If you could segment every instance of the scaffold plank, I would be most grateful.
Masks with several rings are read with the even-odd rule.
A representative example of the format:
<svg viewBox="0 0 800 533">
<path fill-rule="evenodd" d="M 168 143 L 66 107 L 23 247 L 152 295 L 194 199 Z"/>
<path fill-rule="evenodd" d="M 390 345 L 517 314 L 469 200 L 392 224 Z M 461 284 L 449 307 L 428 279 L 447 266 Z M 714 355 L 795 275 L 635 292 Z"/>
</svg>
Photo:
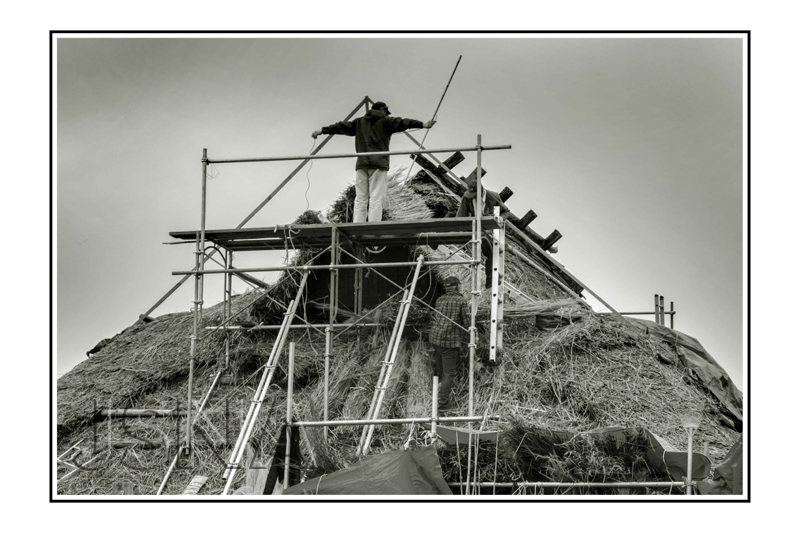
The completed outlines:
<svg viewBox="0 0 800 533">
<path fill-rule="evenodd" d="M 205 238 L 227 248 L 237 245 L 245 245 L 246 241 L 262 240 L 259 246 L 272 246 L 280 243 L 280 248 L 291 247 L 327 246 L 330 242 L 330 233 L 332 225 L 339 228 L 351 238 L 355 238 L 366 245 L 368 240 L 385 244 L 397 239 L 398 245 L 410 242 L 415 242 L 424 235 L 426 239 L 455 240 L 456 245 L 464 239 L 463 233 L 471 233 L 472 218 L 457 217 L 438 219 L 423 219 L 407 221 L 388 221 L 361 223 L 294 225 L 281 225 L 273 227 L 205 230 Z M 192 240 L 196 238 L 197 230 L 169 232 L 171 237 L 182 240 Z M 485 230 L 497 229 L 497 222 L 491 217 L 483 217 L 482 226 Z"/>
</svg>

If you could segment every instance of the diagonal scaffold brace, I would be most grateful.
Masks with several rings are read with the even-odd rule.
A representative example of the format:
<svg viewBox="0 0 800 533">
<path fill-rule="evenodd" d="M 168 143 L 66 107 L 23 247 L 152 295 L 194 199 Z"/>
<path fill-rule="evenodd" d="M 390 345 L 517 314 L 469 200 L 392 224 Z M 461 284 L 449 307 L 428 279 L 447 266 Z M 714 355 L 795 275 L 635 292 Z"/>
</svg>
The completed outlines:
<svg viewBox="0 0 800 533">
<path fill-rule="evenodd" d="M 417 264 L 410 288 L 406 295 L 401 305 L 402 311 L 398 314 L 399 318 L 398 324 L 395 325 L 396 332 L 390 342 L 391 354 L 387 350 L 388 359 L 384 364 L 381 372 L 383 379 L 382 383 L 380 379 L 373 398 L 374 407 L 370 408 L 371 413 L 368 419 L 375 420 L 379 418 L 381 408 L 391 377 L 393 366 L 396 360 L 402 338 L 402 335 L 412 302 L 412 297 L 415 291 L 422 265 L 424 261 L 424 257 L 421 254 L 418 259 Z M 365 426 L 366 436 L 362 435 L 363 443 L 357 451 L 357 456 L 361 455 L 365 455 L 370 446 L 375 427 L 375 425 Z"/>
<path fill-rule="evenodd" d="M 300 301 L 303 295 L 309 272 L 305 271 L 298 286 L 297 295 L 285 315 L 260 381 L 251 403 L 241 431 L 230 457 L 229 463 L 223 476 L 227 481 L 222 494 L 227 495 L 230 489 L 241 462 L 244 452 L 253 432 L 256 421 L 268 389 L 274 376 L 278 361 Z"/>
</svg>

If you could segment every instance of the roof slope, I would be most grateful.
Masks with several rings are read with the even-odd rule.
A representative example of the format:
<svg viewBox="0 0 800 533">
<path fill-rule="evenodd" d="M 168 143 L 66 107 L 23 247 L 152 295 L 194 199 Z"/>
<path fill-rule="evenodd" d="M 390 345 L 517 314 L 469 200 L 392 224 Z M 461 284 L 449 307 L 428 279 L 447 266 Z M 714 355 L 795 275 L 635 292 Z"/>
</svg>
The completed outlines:
<svg viewBox="0 0 800 533">
<path fill-rule="evenodd" d="M 659 435 L 677 449 L 686 446 L 680 417 L 688 412 L 700 413 L 703 419 L 695 441 L 708 442 L 711 461 L 720 461 L 739 436 L 734 426 L 741 418 L 741 394 L 696 340 L 672 330 L 664 331 L 651 323 L 595 314 L 524 261 L 509 254 L 506 277 L 534 300 L 510 300 L 506 312 L 505 349 L 498 367 L 481 369 L 476 376 L 475 412 L 500 415 L 500 421 L 487 420 L 481 427 L 502 432 L 498 447 L 481 445 L 477 470 L 480 479 L 577 480 L 627 480 L 636 475 L 657 475 L 637 470 L 642 454 L 635 446 L 613 451 L 583 436 L 609 426 L 641 427 Z M 148 324 L 136 324 L 113 339 L 104 349 L 58 380 L 58 452 L 63 452 L 78 441 L 97 441 L 96 451 L 105 453 L 96 471 L 77 474 L 57 487 L 61 494 L 109 494 L 118 480 L 132 481 L 138 494 L 154 494 L 169 464 L 182 428 L 172 419 L 133 420 L 126 429 L 119 422 L 91 425 L 95 399 L 98 407 L 168 408 L 185 399 L 191 312 L 163 316 Z M 275 337 L 269 332 L 238 332 L 233 338 L 232 369 L 234 383 L 215 391 L 206 413 L 197 424 L 195 462 L 191 469 L 177 471 L 171 478 L 165 493 L 180 493 L 194 474 L 211 476 L 203 493 L 219 494 L 224 483 L 219 476 Z M 330 378 L 330 418 L 363 418 L 369 406 L 397 308 L 396 300 L 378 320 L 387 327 L 369 330 L 354 328 L 335 339 Z M 427 309 L 415 304 L 405 332 L 381 417 L 425 416 L 431 411 L 429 346 L 426 333 Z M 289 339 L 297 343 L 294 395 L 296 417 L 306 420 L 322 419 L 324 337 L 317 332 L 294 329 Z M 362 429 L 337 426 L 326 443 L 319 428 L 302 430 L 302 445 L 308 476 L 335 471 L 353 462 Z M 391 181 L 387 215 L 393 219 L 430 218 L 441 199 L 426 185 L 403 184 L 395 175 Z M 285 412 L 285 356 L 263 411 L 253 447 L 262 458 L 272 456 L 277 431 Z M 255 312 L 280 312 L 276 306 L 264 307 L 265 295 L 277 300 L 292 298 L 294 274 L 288 273 L 268 291 L 251 291 L 234 299 L 233 308 L 243 319 Z M 195 374 L 197 399 L 206 391 L 216 371 L 215 363 L 222 352 L 222 334 L 209 334 L 201 341 Z M 405 426 L 378 426 L 372 452 L 397 449 L 411 437 L 421 439 L 425 433 Z M 450 445 L 437 450 L 446 481 L 458 481 L 466 466 L 466 454 Z M 454 390 L 458 412 L 466 413 L 468 375 L 462 370 Z M 352 186 L 337 200 L 328 218 L 347 217 Z M 556 430 L 570 431 L 579 435 L 568 443 L 549 441 L 541 436 Z M 203 326 L 221 322 L 221 305 L 203 311 Z M 435 268 L 433 275 L 467 277 L 466 269 L 452 266 Z M 420 244 L 416 249 L 431 258 L 447 253 Z M 487 314 L 488 296 L 482 295 L 478 318 Z M 486 346 L 488 332 L 480 325 L 478 347 Z M 160 439 L 161 447 L 149 452 L 142 441 L 155 442 Z M 140 441 L 134 447 L 117 444 L 125 438 Z M 295 260 L 301 263 L 311 257 L 300 252 Z"/>
</svg>

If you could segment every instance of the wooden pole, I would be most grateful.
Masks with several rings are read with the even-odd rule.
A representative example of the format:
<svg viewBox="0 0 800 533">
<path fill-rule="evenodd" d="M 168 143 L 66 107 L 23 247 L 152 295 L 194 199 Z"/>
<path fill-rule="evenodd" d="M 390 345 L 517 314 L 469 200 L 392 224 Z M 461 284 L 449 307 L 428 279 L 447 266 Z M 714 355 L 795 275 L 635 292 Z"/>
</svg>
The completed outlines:
<svg viewBox="0 0 800 533">
<path fill-rule="evenodd" d="M 665 309 L 664 302 L 664 298 L 662 294 L 659 298 L 659 305 L 660 321 L 661 325 L 665 325 L 665 317 L 664 313 Z"/>
<path fill-rule="evenodd" d="M 281 182 L 266 199 L 261 202 L 236 228 L 241 228 L 248 222 L 273 198 L 274 198 L 281 189 L 310 161 L 311 157 L 306 156 L 301 158 L 302 162 L 290 173 L 288 177 Z M 318 153 L 333 137 L 333 135 L 328 135 L 320 144 L 320 145 L 310 153 L 312 157 Z M 349 120 L 354 115 L 357 113 L 361 105 L 365 103 L 366 99 L 361 102 L 346 116 L 345 121 Z"/>
<path fill-rule="evenodd" d="M 654 297 L 655 318 L 655 320 L 656 324 L 660 324 L 660 316 L 659 307 L 658 294 L 655 294 Z"/>
<path fill-rule="evenodd" d="M 247 216 L 239 224 L 236 228 L 241 228 L 257 214 L 283 187 L 290 180 L 302 169 L 309 160 L 305 158 L 296 168 L 278 187 Z M 188 280 L 191 274 L 187 274 L 184 278 L 179 281 L 150 308 L 139 318 L 140 321 L 145 319 L 179 288 L 184 282 Z M 362 104 L 368 105 L 369 99 L 365 97 L 344 120 L 349 120 L 358 110 Z M 329 134 L 311 154 L 314 155 L 318 153 L 333 136 Z M 259 280 L 259 285 L 264 286 Z"/>
<path fill-rule="evenodd" d="M 670 328 L 674 329 L 674 317 L 675 313 L 674 308 L 674 302 L 670 301 Z"/>
<path fill-rule="evenodd" d="M 461 60 L 462 56 L 460 55 L 448 81 L 443 93 L 432 117 L 432 121 L 436 119 L 439 109 L 441 105 L 455 73 Z M 425 132 L 422 140 L 419 146 L 423 146 L 427 137 L 427 135 L 430 129 L 428 128 Z M 410 174 L 413 167 L 413 161 L 409 169 L 406 180 Z"/>
</svg>

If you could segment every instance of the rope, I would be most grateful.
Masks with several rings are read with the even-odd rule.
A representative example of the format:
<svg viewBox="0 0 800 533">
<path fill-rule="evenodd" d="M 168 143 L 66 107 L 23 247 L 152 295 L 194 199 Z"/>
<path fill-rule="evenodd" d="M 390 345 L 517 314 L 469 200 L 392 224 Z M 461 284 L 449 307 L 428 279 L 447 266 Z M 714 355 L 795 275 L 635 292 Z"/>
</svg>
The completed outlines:
<svg viewBox="0 0 800 533">
<path fill-rule="evenodd" d="M 309 211 L 309 203 L 307 194 L 310 189 L 311 185 L 309 175 L 311 168 L 313 168 L 314 160 L 311 158 L 309 167 L 306 174 L 307 184 L 307 188 L 305 192 L 306 207 L 305 211 Z M 316 144 L 316 138 L 314 138 L 312 142 L 312 146 L 310 151 L 312 154 Z"/>
</svg>

